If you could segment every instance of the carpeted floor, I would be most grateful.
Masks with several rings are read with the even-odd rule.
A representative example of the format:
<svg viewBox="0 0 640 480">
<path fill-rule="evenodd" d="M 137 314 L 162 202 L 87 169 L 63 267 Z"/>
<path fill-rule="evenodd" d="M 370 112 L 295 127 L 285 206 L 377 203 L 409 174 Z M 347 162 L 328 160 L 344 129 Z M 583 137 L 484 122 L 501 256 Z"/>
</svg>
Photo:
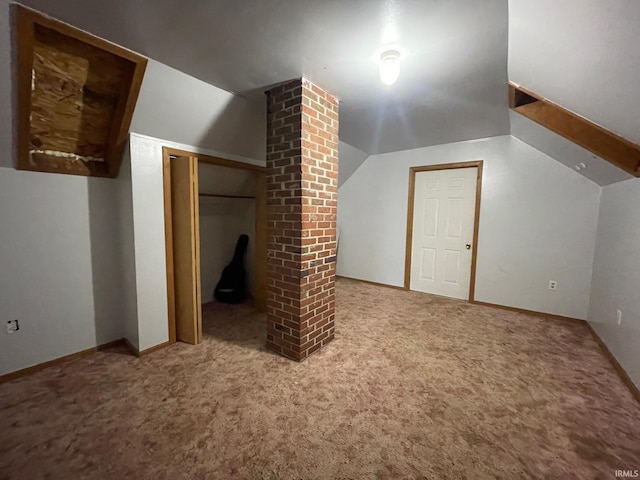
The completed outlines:
<svg viewBox="0 0 640 480">
<path fill-rule="evenodd" d="M 615 469 L 640 469 L 640 407 L 616 375 L 584 325 L 564 323 L 417 293 L 399 291 L 342 279 L 337 283 L 337 340 L 300 365 L 264 351 L 264 318 L 245 306 L 206 305 L 204 343 L 196 347 L 178 344 L 138 360 L 120 351 L 101 352 L 0 386 L 0 479 L 370 479 L 417 478 L 442 479 L 615 479 Z"/>
</svg>

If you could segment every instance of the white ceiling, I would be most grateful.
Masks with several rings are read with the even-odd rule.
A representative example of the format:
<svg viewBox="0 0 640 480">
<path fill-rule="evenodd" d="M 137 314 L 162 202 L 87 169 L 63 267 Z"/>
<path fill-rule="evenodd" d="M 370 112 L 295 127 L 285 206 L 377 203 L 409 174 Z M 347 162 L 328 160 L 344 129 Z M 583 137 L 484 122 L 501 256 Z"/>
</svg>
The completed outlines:
<svg viewBox="0 0 640 480">
<path fill-rule="evenodd" d="M 24 4 L 136 51 L 221 88 L 263 102 L 262 93 L 271 85 L 303 75 L 341 99 L 340 134 L 342 140 L 369 154 L 387 152 L 509 133 L 509 121 L 506 106 L 505 84 L 507 80 L 507 0 L 274 0 L 212 1 L 188 0 L 55 0 L 19 0 Z M 383 35 L 389 22 L 395 25 L 401 45 L 408 50 L 399 81 L 390 88 L 379 81 L 375 54 L 383 44 Z"/>
<path fill-rule="evenodd" d="M 640 1 L 636 0 L 509 0 L 509 79 L 514 82 L 636 143 L 640 143 L 640 13 Z"/>
<path fill-rule="evenodd" d="M 264 105 L 263 92 L 271 85 L 303 75 L 340 98 L 340 140 L 363 151 L 354 157 L 359 163 L 365 154 L 382 153 L 510 133 L 572 168 L 583 163 L 588 167 L 577 172 L 603 186 L 630 176 L 566 140 L 508 111 L 506 103 L 507 57 L 509 79 L 633 141 L 640 144 L 640 33 L 640 0 L 562 0 L 352 0 L 245 0 L 241 1 L 155 0 L 55 0 L 18 0 L 24 4 L 148 56 L 202 80 Z M 382 47 L 384 29 L 391 21 L 396 27 L 400 42 L 408 51 L 398 83 L 386 88 L 379 80 L 374 53 Z"/>
<path fill-rule="evenodd" d="M 640 142 L 640 42 L 640 0 L 617 0 L 613 1 L 591 0 L 509 0 L 509 79 L 514 82 L 636 143 Z M 583 163 L 588 167 L 578 172 L 601 186 L 631 178 L 627 173 L 576 145 L 533 123 L 516 114 L 511 114 L 511 133 L 571 168 Z"/>
</svg>

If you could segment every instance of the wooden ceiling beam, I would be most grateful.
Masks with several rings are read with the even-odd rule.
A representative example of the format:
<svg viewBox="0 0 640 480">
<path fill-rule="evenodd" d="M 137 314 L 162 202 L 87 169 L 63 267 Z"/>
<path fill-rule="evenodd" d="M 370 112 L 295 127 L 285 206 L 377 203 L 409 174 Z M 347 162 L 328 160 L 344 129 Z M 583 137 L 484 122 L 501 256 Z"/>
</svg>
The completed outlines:
<svg viewBox="0 0 640 480">
<path fill-rule="evenodd" d="M 510 108 L 537 123 L 562 136 L 618 167 L 635 176 L 640 178 L 640 146 L 596 124 L 533 92 L 509 81 L 508 91 Z"/>
</svg>

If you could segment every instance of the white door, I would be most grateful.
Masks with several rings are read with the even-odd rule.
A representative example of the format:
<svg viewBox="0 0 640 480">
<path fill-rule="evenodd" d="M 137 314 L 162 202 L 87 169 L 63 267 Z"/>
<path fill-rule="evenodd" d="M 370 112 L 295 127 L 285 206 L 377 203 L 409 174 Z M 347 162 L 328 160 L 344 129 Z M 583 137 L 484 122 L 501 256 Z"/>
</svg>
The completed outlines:
<svg viewBox="0 0 640 480">
<path fill-rule="evenodd" d="M 410 289 L 433 294 L 468 300 L 470 281 L 476 194 L 477 167 L 428 171 L 415 173 L 414 207 L 411 262 Z"/>
</svg>

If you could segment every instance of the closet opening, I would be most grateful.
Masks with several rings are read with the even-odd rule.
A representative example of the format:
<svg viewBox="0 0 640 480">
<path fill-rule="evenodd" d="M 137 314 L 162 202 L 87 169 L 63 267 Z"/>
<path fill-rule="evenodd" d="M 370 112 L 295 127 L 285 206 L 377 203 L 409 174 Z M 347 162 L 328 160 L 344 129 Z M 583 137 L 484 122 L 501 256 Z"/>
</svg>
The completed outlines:
<svg viewBox="0 0 640 480">
<path fill-rule="evenodd" d="M 266 268 L 267 254 L 266 183 L 264 167 L 164 147 L 165 235 L 166 239 L 169 340 L 172 344 L 178 341 L 194 344 L 201 343 L 204 336 L 232 337 L 236 340 L 251 336 L 247 341 L 255 342 L 258 334 L 262 343 L 266 335 L 266 324 L 263 320 L 257 327 L 258 312 L 266 312 Z"/>
</svg>

